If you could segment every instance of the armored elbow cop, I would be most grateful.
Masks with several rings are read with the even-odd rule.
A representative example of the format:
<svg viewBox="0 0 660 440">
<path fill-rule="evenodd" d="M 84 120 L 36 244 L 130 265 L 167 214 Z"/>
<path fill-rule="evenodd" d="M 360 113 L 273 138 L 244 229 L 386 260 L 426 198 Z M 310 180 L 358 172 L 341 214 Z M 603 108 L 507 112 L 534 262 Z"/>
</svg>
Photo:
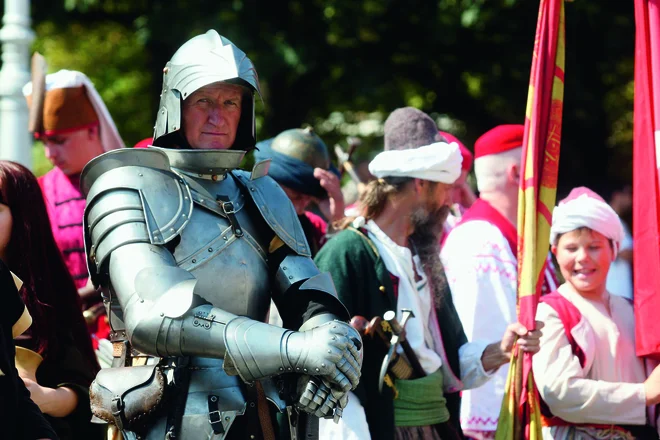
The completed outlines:
<svg viewBox="0 0 660 440">
<path fill-rule="evenodd" d="M 349 325 L 340 321 L 333 320 L 305 331 L 295 332 L 252 320 L 245 317 L 238 317 L 228 323 L 225 329 L 225 338 L 226 349 L 224 369 L 229 374 L 239 374 L 243 380 L 248 382 L 275 375 L 290 372 L 320 376 L 346 391 L 355 388 L 358 384 L 362 362 L 362 344 L 359 334 Z"/>
</svg>

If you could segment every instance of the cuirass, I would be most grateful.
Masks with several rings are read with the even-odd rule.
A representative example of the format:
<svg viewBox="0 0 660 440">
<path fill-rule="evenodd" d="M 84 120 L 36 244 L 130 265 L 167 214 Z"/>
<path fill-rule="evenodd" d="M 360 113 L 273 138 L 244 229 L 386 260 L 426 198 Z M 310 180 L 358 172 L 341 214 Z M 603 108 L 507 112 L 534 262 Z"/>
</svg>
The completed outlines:
<svg viewBox="0 0 660 440">
<path fill-rule="evenodd" d="M 243 194 L 243 189 L 229 173 L 222 181 L 214 181 L 182 175 L 191 187 L 194 203 L 193 212 L 179 242 L 174 250 L 174 256 L 178 265 L 195 276 L 197 280 L 194 293 L 213 305 L 240 316 L 247 316 L 256 320 L 265 321 L 270 302 L 270 284 L 267 261 L 269 244 L 274 235 L 254 206 L 251 198 Z M 227 201 L 231 202 L 236 224 L 232 227 L 229 215 L 224 214 L 223 205 Z"/>
</svg>

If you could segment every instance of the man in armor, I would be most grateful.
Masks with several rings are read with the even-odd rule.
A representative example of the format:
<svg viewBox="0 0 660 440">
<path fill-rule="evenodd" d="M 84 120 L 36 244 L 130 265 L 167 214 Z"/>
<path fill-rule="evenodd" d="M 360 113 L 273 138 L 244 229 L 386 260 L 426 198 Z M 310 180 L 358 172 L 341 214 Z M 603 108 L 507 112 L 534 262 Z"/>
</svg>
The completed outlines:
<svg viewBox="0 0 660 440">
<path fill-rule="evenodd" d="M 83 172 L 81 185 L 88 203 L 84 219 L 88 257 L 93 281 L 103 287 L 110 314 L 117 369 L 102 370 L 91 390 L 95 416 L 117 425 L 126 438 L 173 439 L 275 438 L 272 409 L 287 413 L 292 438 L 309 433 L 316 417 L 339 418 L 347 400 L 347 392 L 358 385 L 362 358 L 360 335 L 347 324 L 348 312 L 338 299 L 330 276 L 316 269 L 295 210 L 280 187 L 267 174 L 268 162 L 257 162 L 250 173 L 237 169 L 245 153 L 255 146 L 254 95 L 260 93 L 257 72 L 248 57 L 230 41 L 211 30 L 183 44 L 163 69 L 163 86 L 152 147 L 106 153 L 90 162 Z M 271 297 L 278 307 L 286 328 L 265 324 Z M 157 395 L 162 387 L 151 385 L 160 374 L 166 378 L 164 397 Z M 146 367 L 134 366 L 146 358 Z"/>
<path fill-rule="evenodd" d="M 339 172 L 332 164 L 328 149 L 322 139 L 314 133 L 311 127 L 303 129 L 291 129 L 283 131 L 274 138 L 259 142 L 255 154 L 256 160 L 271 159 L 269 174 L 282 188 L 293 204 L 311 249 L 313 258 L 327 240 L 328 223 L 322 217 L 310 211 L 310 206 L 313 202 L 328 199 L 329 211 L 327 219 L 331 222 L 344 218 L 344 202 L 339 177 Z"/>
</svg>

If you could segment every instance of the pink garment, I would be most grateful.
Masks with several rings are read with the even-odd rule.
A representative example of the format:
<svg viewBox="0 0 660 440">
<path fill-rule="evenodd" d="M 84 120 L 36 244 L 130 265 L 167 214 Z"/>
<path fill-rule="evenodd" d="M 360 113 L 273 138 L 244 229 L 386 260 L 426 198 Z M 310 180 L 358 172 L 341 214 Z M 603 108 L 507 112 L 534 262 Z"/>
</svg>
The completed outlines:
<svg viewBox="0 0 660 440">
<path fill-rule="evenodd" d="M 57 167 L 38 179 L 46 204 L 53 234 L 58 247 L 62 253 L 66 265 L 78 289 L 82 288 L 87 284 L 88 276 L 84 246 L 82 221 L 86 202 L 79 189 L 79 176 L 67 176 Z"/>
<path fill-rule="evenodd" d="M 305 213 L 299 217 L 304 232 L 312 251 L 312 257 L 315 256 L 327 240 L 327 222 L 320 216 L 309 211 L 305 211 Z"/>
</svg>

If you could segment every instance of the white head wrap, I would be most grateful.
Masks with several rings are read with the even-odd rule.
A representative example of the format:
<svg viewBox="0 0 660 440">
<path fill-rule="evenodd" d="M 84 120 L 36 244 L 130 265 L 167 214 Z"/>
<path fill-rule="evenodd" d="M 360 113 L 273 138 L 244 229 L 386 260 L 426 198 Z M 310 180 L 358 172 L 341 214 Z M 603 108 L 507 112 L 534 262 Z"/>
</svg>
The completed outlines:
<svg viewBox="0 0 660 440">
<path fill-rule="evenodd" d="M 89 78 L 81 72 L 63 69 L 55 73 L 46 76 L 46 91 L 61 88 L 72 88 L 84 86 L 87 91 L 87 95 L 99 119 L 100 140 L 104 151 L 108 151 L 125 147 L 114 122 L 105 104 Z M 32 83 L 30 82 L 24 86 L 23 91 L 24 96 L 28 96 L 32 94 Z"/>
<path fill-rule="evenodd" d="M 452 184 L 457 180 L 461 173 L 462 158 L 459 145 L 455 142 L 449 144 L 444 142 L 439 142 L 412 149 L 383 151 L 376 156 L 369 164 L 369 170 L 376 178 L 399 176 Z"/>
<path fill-rule="evenodd" d="M 614 242 L 615 258 L 624 236 L 624 230 L 618 215 L 600 196 L 585 187 L 573 189 L 568 197 L 560 202 L 558 206 L 554 208 L 550 235 L 551 243 L 556 244 L 557 237 L 561 234 L 585 227 L 600 233 Z"/>
</svg>

